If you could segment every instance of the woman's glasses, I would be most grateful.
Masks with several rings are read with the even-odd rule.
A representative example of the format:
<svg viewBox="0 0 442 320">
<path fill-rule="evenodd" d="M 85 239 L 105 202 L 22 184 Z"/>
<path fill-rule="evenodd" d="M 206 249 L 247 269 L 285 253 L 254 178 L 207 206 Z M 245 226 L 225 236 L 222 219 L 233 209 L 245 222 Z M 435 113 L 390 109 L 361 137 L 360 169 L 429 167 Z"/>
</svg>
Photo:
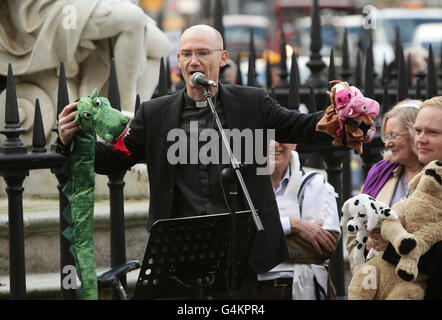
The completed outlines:
<svg viewBox="0 0 442 320">
<path fill-rule="evenodd" d="M 384 143 L 386 143 L 388 141 L 393 142 L 393 143 L 397 141 L 401 138 L 408 135 L 409 134 L 405 133 L 403 134 L 395 134 L 383 136 L 381 138 Z"/>
</svg>

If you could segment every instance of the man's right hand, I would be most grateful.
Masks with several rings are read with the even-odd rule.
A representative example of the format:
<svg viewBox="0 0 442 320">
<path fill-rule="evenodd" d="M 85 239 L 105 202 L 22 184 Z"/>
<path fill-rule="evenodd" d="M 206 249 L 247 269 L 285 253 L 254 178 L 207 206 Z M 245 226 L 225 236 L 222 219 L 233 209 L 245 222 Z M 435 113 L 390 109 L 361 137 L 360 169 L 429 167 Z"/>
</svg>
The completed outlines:
<svg viewBox="0 0 442 320">
<path fill-rule="evenodd" d="M 77 114 L 77 110 L 73 111 L 77 106 L 77 101 L 64 107 L 59 115 L 58 130 L 59 137 L 61 141 L 64 145 L 68 145 L 71 141 L 74 135 L 79 129 L 78 124 L 74 124 L 74 120 Z"/>
<path fill-rule="evenodd" d="M 323 248 L 328 252 L 334 252 L 336 248 L 336 240 L 330 232 L 322 228 L 322 222 L 314 221 L 309 221 L 294 217 L 290 217 L 290 221 L 292 232 L 298 233 L 300 237 L 311 243 L 316 250 L 320 255 L 324 255 Z"/>
</svg>

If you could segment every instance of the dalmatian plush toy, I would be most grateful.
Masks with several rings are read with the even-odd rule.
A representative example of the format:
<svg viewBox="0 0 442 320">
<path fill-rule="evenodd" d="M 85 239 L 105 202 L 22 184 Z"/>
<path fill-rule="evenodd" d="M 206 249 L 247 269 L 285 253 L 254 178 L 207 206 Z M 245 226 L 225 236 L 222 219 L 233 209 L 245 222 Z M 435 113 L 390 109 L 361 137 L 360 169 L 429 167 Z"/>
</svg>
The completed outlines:
<svg viewBox="0 0 442 320">
<path fill-rule="evenodd" d="M 380 227 L 381 223 L 384 219 L 394 220 L 398 219 L 397 214 L 393 211 L 385 203 L 381 202 L 366 194 L 360 194 L 349 199 L 343 204 L 342 213 L 341 226 L 347 229 L 349 233 L 356 233 L 356 247 L 354 253 L 354 264 L 357 269 L 362 264 L 374 257 L 378 253 L 373 247 L 369 252 L 366 259 L 364 253 L 369 232 L 376 228 Z"/>
<path fill-rule="evenodd" d="M 383 239 L 389 241 L 397 255 L 394 259 L 397 263 L 392 262 L 391 251 L 389 259 L 385 259 L 385 252 L 381 252 L 354 272 L 348 291 L 348 300 L 424 300 L 426 283 L 430 276 L 419 271 L 418 266 L 419 260 L 433 245 L 442 240 L 442 216 L 441 212 L 442 194 L 442 161 L 434 159 L 409 182 L 408 187 L 411 193 L 407 198 L 396 203 L 392 208 L 399 218 L 394 220 L 384 219 L 381 225 L 381 232 Z M 368 269 L 372 276 L 367 284 L 367 282 Z"/>
</svg>

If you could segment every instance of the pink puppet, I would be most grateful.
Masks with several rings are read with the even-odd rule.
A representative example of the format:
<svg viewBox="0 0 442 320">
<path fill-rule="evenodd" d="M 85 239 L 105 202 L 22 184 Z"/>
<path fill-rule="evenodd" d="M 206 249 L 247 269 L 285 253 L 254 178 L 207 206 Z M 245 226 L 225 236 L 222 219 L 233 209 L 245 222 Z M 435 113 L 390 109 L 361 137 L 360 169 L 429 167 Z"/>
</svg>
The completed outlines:
<svg viewBox="0 0 442 320">
<path fill-rule="evenodd" d="M 369 116 L 374 119 L 379 113 L 380 107 L 379 103 L 375 100 L 368 98 L 364 97 L 357 87 L 352 86 L 350 89 L 352 94 L 351 107 L 353 112 L 350 112 L 349 117 L 353 118 L 361 114 L 365 114 Z M 354 117 L 353 114 L 357 114 Z"/>
<path fill-rule="evenodd" d="M 349 88 L 343 84 L 340 83 L 334 86 L 334 94 L 335 106 L 337 110 L 338 111 L 342 109 L 347 105 L 351 98 L 351 93 Z"/>
<path fill-rule="evenodd" d="M 380 107 L 378 102 L 372 99 L 364 97 L 358 88 L 351 86 L 349 90 L 345 88 L 338 88 L 335 95 L 336 111 L 338 115 L 339 127 L 336 132 L 338 136 L 342 135 L 344 126 L 344 122 L 346 119 L 359 117 L 357 116 L 362 115 L 366 115 L 374 119 L 378 115 Z M 350 93 L 351 98 L 348 99 Z M 339 107 L 337 102 L 340 103 Z"/>
</svg>

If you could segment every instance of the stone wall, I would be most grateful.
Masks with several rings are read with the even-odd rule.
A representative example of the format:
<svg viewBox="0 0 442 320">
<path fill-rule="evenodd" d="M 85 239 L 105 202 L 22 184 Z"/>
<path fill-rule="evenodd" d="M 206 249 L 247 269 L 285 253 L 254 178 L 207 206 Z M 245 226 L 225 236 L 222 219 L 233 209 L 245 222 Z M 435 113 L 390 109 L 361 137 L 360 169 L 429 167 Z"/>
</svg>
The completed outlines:
<svg viewBox="0 0 442 320">
<path fill-rule="evenodd" d="M 25 263 L 26 273 L 42 273 L 59 272 L 60 268 L 60 246 L 58 206 L 54 211 L 46 212 L 28 212 L 24 215 L 25 237 Z M 148 234 L 146 229 L 148 201 L 138 201 L 140 202 L 129 204 L 125 210 L 126 244 L 126 255 L 127 261 L 132 260 L 137 260 L 142 261 L 148 238 Z M 97 268 L 106 268 L 110 267 L 110 232 L 109 209 L 107 204 L 100 204 L 100 206 L 95 208 L 94 228 L 95 255 Z M 7 215 L 0 215 L 0 274 L 9 274 L 9 247 L 8 238 Z"/>
<path fill-rule="evenodd" d="M 58 190 L 57 188 L 58 182 L 54 174 L 51 173 L 49 169 L 42 169 L 40 170 L 31 170 L 26 178 L 24 182 L 24 190 L 23 197 L 26 198 L 32 197 L 43 198 L 51 198 L 58 199 Z M 126 199 L 149 199 L 149 190 L 146 166 L 139 163 L 126 173 L 124 180 L 125 181 L 124 194 Z M 95 174 L 95 196 L 100 199 L 102 198 L 106 199 L 109 198 L 108 177 L 106 176 Z M 2 177 L 0 180 L 0 197 L 6 197 L 6 183 Z"/>
</svg>

